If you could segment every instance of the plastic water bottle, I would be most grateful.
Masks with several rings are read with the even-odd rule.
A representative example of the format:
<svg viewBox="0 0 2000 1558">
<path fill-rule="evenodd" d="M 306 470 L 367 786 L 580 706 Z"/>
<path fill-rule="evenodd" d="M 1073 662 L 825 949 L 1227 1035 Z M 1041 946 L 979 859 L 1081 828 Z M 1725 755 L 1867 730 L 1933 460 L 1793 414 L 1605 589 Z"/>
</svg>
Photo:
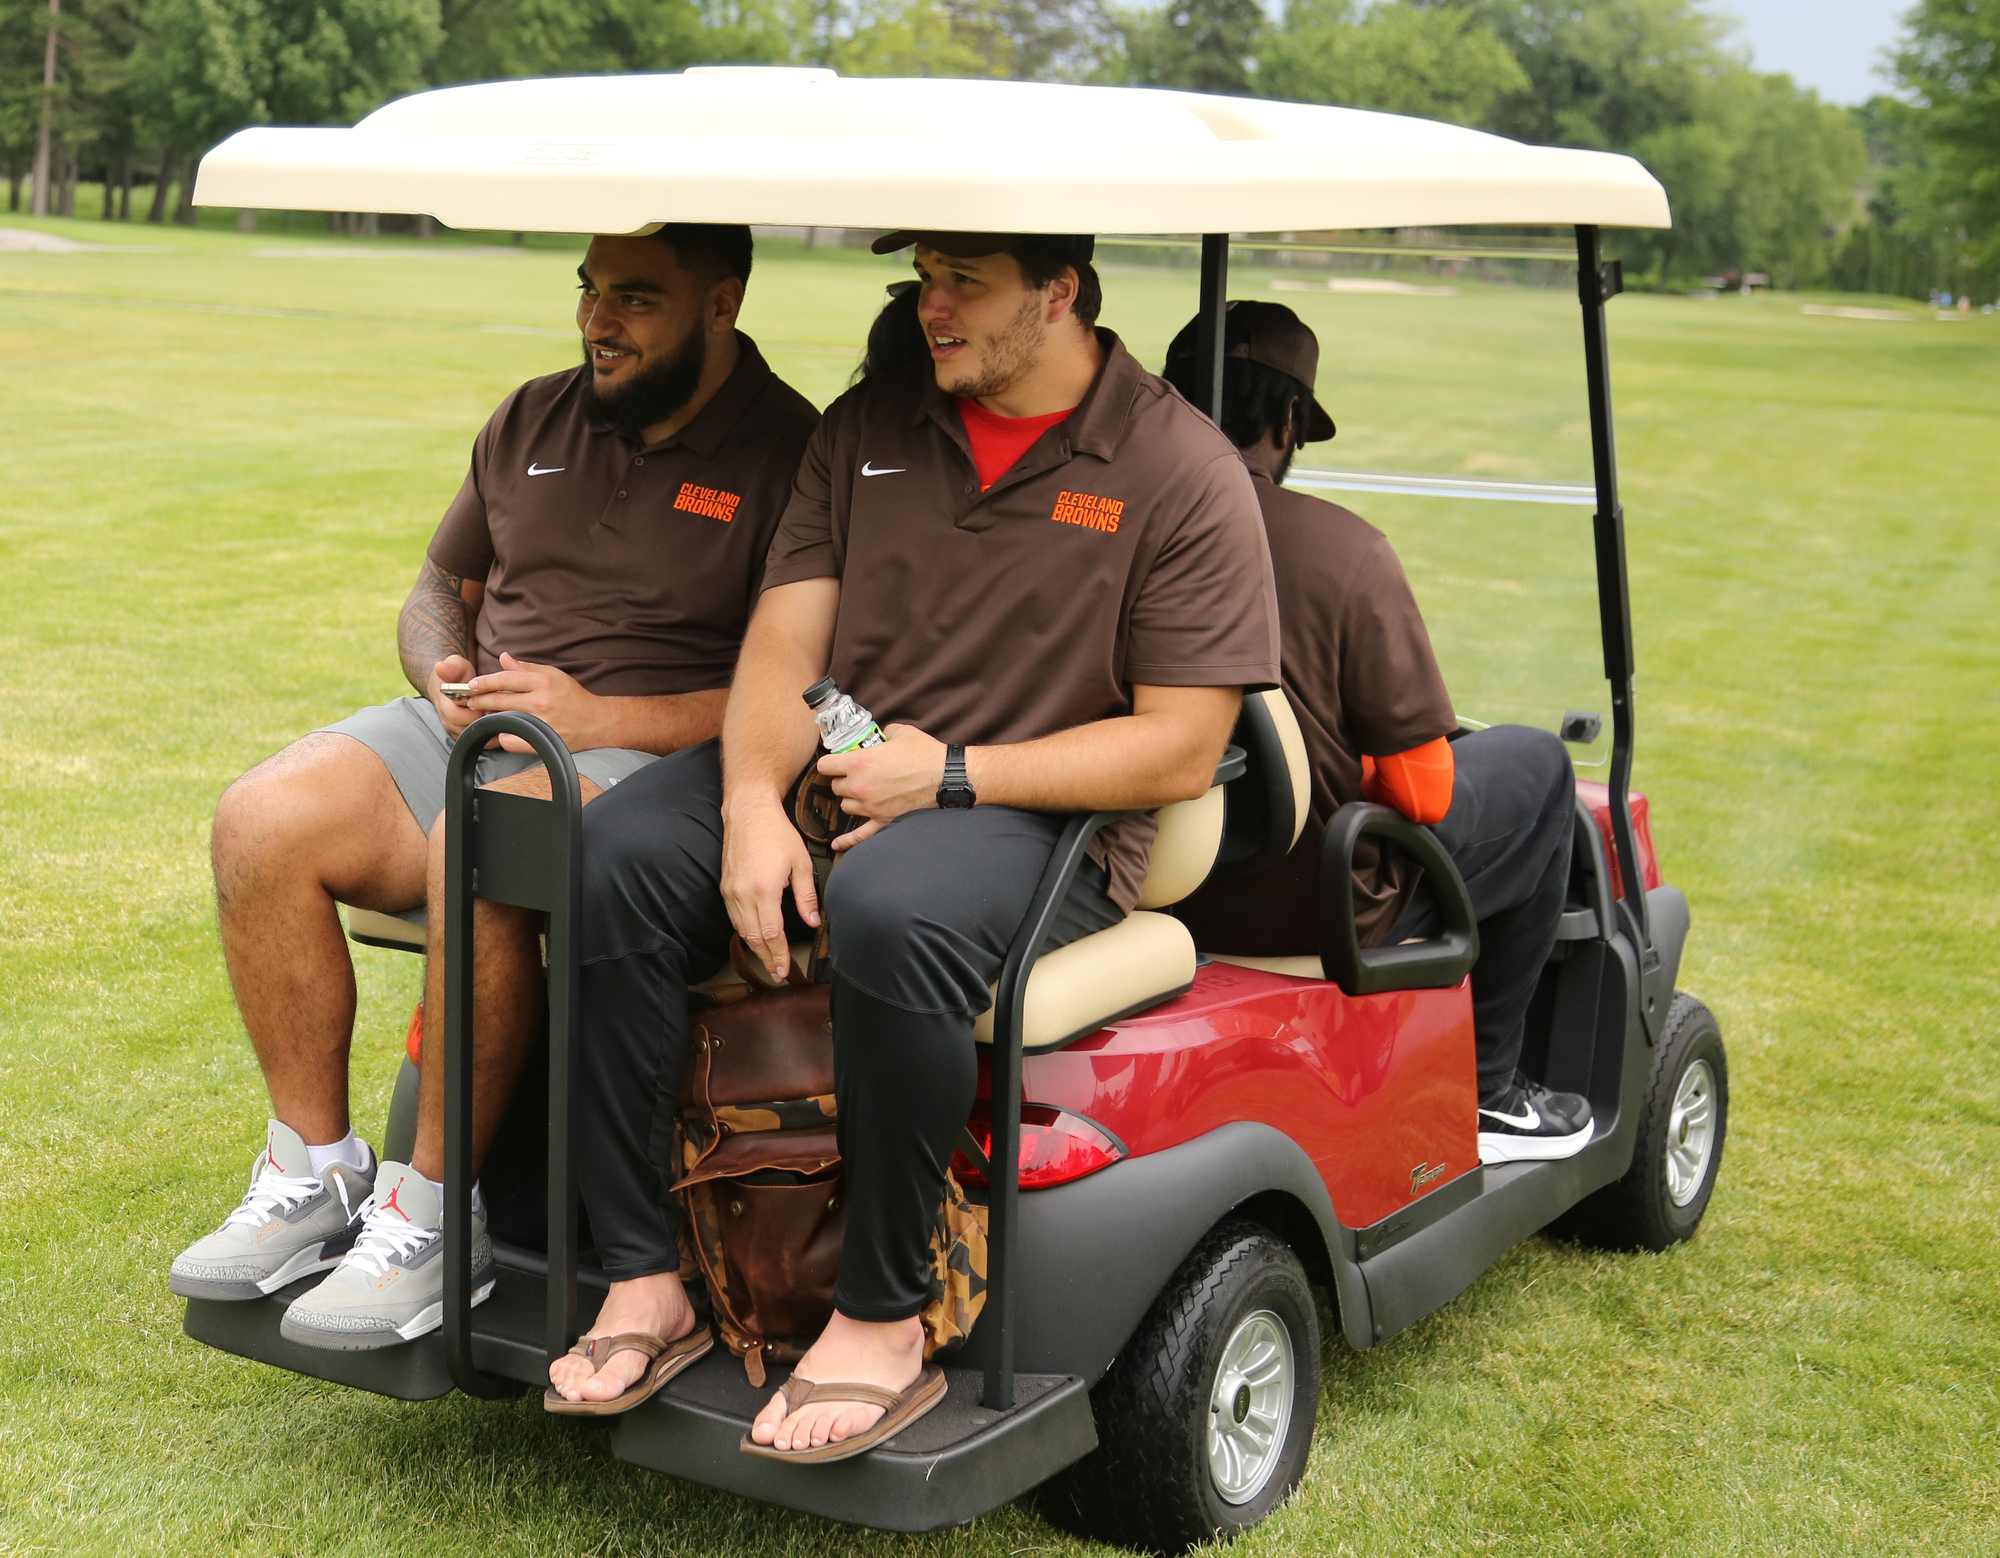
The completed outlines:
<svg viewBox="0 0 2000 1558">
<path fill-rule="evenodd" d="M 830 675 L 810 686 L 802 696 L 813 713 L 825 750 L 830 753 L 839 753 L 882 743 L 885 737 L 869 712 L 841 691 Z"/>
</svg>

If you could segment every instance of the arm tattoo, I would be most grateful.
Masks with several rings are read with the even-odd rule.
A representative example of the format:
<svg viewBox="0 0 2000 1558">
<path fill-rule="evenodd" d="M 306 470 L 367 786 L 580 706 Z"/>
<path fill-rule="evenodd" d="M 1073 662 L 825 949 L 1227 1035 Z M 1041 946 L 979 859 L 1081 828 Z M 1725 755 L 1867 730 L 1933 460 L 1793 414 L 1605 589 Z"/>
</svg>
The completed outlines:
<svg viewBox="0 0 2000 1558">
<path fill-rule="evenodd" d="M 426 556 L 418 578 L 402 610 L 398 626 L 398 646 L 402 667 L 409 682 L 421 696 L 436 662 L 457 654 L 472 659 L 472 614 L 461 594 L 464 577 L 441 569 Z"/>
</svg>

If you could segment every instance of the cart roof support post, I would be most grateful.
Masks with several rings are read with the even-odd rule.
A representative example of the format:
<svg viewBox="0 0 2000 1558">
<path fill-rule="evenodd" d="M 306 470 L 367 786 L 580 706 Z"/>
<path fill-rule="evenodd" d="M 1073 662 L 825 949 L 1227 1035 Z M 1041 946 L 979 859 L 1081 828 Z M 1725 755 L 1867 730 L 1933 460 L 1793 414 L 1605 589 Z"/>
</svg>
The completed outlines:
<svg viewBox="0 0 2000 1558">
<path fill-rule="evenodd" d="M 1203 234 L 1201 245 L 1200 293 L 1196 348 L 1196 382 L 1202 386 L 1206 403 L 1202 407 L 1219 428 L 1223 418 L 1223 368 L 1226 327 L 1229 233 Z"/>
<path fill-rule="evenodd" d="M 1602 260 L 1599 227 L 1579 224 L 1575 229 L 1596 504 L 1594 532 L 1603 655 L 1613 711 L 1613 741 L 1609 777 L 1614 839 L 1623 886 L 1623 902 L 1636 925 L 1638 950 L 1643 960 L 1649 950 L 1650 932 L 1646 898 L 1629 803 L 1629 790 L 1635 733 L 1632 694 L 1634 655 L 1623 513 L 1619 495 L 1604 305 L 1623 288 L 1621 263 Z"/>
<path fill-rule="evenodd" d="M 456 1387 L 469 1395 L 492 1398 L 519 1394 L 519 1384 L 483 1373 L 472 1358 L 471 1271 L 473 929 L 475 897 L 546 913 L 549 1013 L 547 1351 L 551 1362 L 569 1350 L 577 1331 L 577 1202 L 571 1169 L 570 1118 L 573 1042 L 580 1020 L 580 787 L 573 759 L 553 730 L 534 716 L 502 711 L 480 717 L 459 737 L 449 760 L 446 790 L 444 1098 L 445 1248 L 443 1324 L 447 1366 Z M 476 757 L 501 733 L 529 742 L 549 774 L 551 800 L 476 788 Z"/>
</svg>

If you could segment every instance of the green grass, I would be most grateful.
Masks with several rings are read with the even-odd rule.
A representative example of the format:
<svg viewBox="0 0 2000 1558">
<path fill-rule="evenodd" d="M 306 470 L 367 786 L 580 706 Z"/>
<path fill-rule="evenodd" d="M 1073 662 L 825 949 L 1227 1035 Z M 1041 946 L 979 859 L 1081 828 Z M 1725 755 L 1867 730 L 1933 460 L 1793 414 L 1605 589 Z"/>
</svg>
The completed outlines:
<svg viewBox="0 0 2000 1558">
<path fill-rule="evenodd" d="M 1994 795 L 2000 319 L 1895 324 L 1800 315 L 1797 300 L 1624 297 L 1611 307 L 1640 659 L 1640 764 L 1667 870 L 1695 908 L 1682 982 L 1716 1008 L 1732 1048 L 1736 1108 L 1722 1181 L 1701 1236 L 1667 1257 L 1606 1256 L 1533 1240 L 1443 1311 L 1367 1355 L 1331 1345 L 1315 1457 L 1302 1490 L 1243 1553 L 1972 1554 L 2000 1549 L 2000 1463 Z M 535 1402 L 397 1404 L 278 1373 L 186 1342 L 162 1277 L 171 1255 L 229 1204 L 259 1137 L 263 1095 L 229 1000 L 214 936 L 204 851 L 213 800 L 233 775 L 306 729 L 398 690 L 393 618 L 481 418 L 512 384 L 569 362 L 567 252 L 46 223 L 80 240 L 166 244 L 167 253 L 0 254 L 0 662 L 0 1144 L 0 1553 L 459 1554 L 1082 1553 L 1020 1506 L 930 1539 L 889 1538 L 774 1512 L 616 1465 L 601 1436 L 544 1418 Z M 1471 289 L 1446 299 L 1288 294 L 1328 340 L 1322 386 L 1343 434 L 1315 463 L 1581 476 L 1575 322 L 1566 293 Z M 1586 510 L 1357 499 L 1398 541 L 1467 712 L 1605 707 L 1592 650 Z M 889 264 L 765 246 L 746 321 L 785 375 L 822 402 L 840 388 Z M 385 1100 L 417 961 L 360 949 L 359 1098 Z M 1189 271 L 1113 272 L 1107 316 L 1152 364 L 1193 301 Z M 336 256 L 266 257 L 257 248 L 318 246 Z"/>
</svg>

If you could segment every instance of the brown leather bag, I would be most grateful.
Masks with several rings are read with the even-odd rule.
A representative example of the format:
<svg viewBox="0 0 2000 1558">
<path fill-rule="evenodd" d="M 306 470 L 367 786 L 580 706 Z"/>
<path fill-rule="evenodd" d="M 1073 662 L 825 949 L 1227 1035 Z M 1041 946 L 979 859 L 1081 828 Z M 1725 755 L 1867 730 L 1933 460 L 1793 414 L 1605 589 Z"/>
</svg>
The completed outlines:
<svg viewBox="0 0 2000 1558">
<path fill-rule="evenodd" d="M 763 1386 L 766 1362 L 796 1362 L 830 1319 L 845 1221 L 844 1188 L 836 1136 L 832 1039 L 827 985 L 797 984 L 766 990 L 694 1016 L 681 1092 L 679 1193 L 683 1204 L 683 1274 L 704 1281 L 719 1336 L 743 1361 L 752 1384 Z M 971 1205 L 951 1176 L 932 1236 L 932 1301 L 924 1312 L 927 1357 L 967 1334 L 985 1300 L 986 1208 Z"/>
</svg>

